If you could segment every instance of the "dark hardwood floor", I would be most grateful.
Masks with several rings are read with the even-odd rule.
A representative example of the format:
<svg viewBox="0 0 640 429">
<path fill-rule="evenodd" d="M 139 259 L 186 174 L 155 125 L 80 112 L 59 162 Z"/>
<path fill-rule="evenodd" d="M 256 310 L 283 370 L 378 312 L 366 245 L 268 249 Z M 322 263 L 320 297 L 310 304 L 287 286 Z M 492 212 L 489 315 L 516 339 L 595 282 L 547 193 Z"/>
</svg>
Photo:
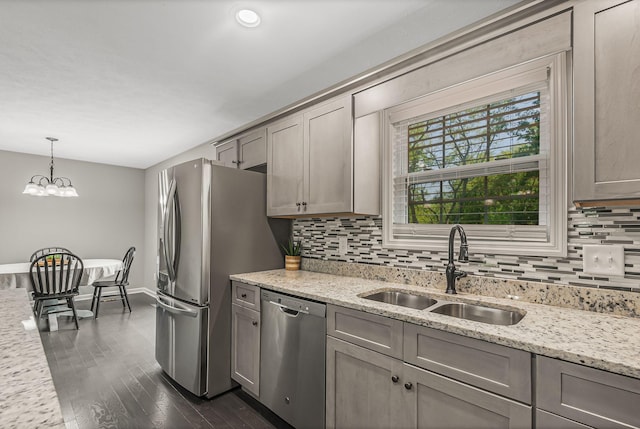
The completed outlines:
<svg viewBox="0 0 640 429">
<path fill-rule="evenodd" d="M 133 312 L 124 311 L 120 302 L 106 302 L 101 305 L 99 319 L 80 319 L 80 329 L 76 330 L 71 318 L 59 317 L 59 332 L 40 332 L 67 428 L 262 428 L 287 427 L 284 423 L 247 395 L 238 389 L 209 400 L 196 397 L 170 381 L 157 364 L 154 355 L 155 329 L 155 311 L 153 298 L 143 294 L 130 295 Z M 91 301 L 77 301 L 77 308 L 88 309 Z"/>
</svg>

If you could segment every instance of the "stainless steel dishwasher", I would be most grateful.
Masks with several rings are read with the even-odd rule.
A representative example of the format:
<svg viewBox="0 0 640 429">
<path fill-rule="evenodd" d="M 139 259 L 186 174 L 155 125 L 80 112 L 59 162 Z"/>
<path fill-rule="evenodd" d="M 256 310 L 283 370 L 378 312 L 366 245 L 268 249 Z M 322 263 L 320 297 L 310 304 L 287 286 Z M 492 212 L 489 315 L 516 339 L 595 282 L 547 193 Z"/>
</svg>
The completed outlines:
<svg viewBox="0 0 640 429">
<path fill-rule="evenodd" d="M 325 360 L 326 328 L 326 305 L 264 290 L 261 293 L 261 318 L 260 401 L 283 419 L 298 429 L 309 428 L 324 428 L 325 412 Z"/>
</svg>

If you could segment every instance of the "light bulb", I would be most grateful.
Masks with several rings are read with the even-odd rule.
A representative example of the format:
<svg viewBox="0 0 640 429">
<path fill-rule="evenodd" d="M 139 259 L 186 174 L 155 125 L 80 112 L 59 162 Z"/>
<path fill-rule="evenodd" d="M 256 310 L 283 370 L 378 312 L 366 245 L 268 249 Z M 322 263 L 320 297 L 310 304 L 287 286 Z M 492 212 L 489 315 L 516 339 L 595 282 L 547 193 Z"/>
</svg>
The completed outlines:
<svg viewBox="0 0 640 429">
<path fill-rule="evenodd" d="M 255 11 L 247 9 L 241 9 L 236 14 L 236 18 L 239 23 L 244 26 L 249 28 L 256 27 L 260 24 L 261 20 L 259 15 Z"/>
</svg>

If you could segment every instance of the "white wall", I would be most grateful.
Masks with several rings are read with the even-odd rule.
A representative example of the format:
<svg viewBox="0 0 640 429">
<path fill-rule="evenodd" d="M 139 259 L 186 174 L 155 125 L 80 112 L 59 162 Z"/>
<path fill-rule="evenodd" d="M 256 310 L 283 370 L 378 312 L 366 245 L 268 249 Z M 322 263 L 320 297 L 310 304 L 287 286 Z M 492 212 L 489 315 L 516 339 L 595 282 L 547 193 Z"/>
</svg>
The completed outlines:
<svg viewBox="0 0 640 429">
<path fill-rule="evenodd" d="M 167 167 L 191 160 L 199 158 L 215 159 L 215 148 L 209 144 L 203 144 L 194 148 L 146 169 L 144 172 L 144 185 L 145 189 L 144 210 L 145 215 L 144 226 L 144 248 L 146 250 L 143 263 L 144 277 L 144 286 L 155 291 L 155 278 L 158 232 L 158 173 Z"/>
<path fill-rule="evenodd" d="M 128 247 L 135 246 L 137 250 L 130 276 L 131 287 L 144 286 L 143 263 L 145 257 L 144 238 L 144 170 L 55 158 L 55 175 L 69 177 L 80 194 L 79 198 L 35 197 L 22 194 L 24 187 L 32 175 L 39 174 L 48 175 L 49 157 L 10 152 L 0 150 L 0 263 L 14 263 L 27 261 L 34 250 L 50 246 L 66 247 L 83 258 L 107 258 L 122 259 Z"/>
</svg>

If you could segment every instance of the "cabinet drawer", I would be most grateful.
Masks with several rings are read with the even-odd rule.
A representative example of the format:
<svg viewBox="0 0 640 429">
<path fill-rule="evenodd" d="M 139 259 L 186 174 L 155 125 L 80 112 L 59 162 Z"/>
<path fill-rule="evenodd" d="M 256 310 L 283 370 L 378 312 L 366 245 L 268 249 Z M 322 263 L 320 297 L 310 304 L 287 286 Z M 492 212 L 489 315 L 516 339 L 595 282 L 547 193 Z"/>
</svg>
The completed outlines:
<svg viewBox="0 0 640 429">
<path fill-rule="evenodd" d="M 584 366 L 546 357 L 537 357 L 537 407 L 593 427 L 620 428 L 640 428 L 640 380 L 591 368 Z"/>
<path fill-rule="evenodd" d="M 385 317 L 351 309 L 329 305 L 327 309 L 327 334 L 333 336 L 395 358 L 402 358 L 403 322 Z"/>
<path fill-rule="evenodd" d="M 232 302 L 235 304 L 258 311 L 260 311 L 260 288 L 257 286 L 247 284 L 235 281 L 232 281 Z"/>
<path fill-rule="evenodd" d="M 531 355 L 523 351 L 412 324 L 405 322 L 404 331 L 404 360 L 412 364 L 492 392 L 530 404 L 531 400 Z"/>
<path fill-rule="evenodd" d="M 536 410 L 535 417 L 536 425 L 534 426 L 538 429 L 591 429 L 591 427 L 582 424 L 541 410 Z"/>
</svg>

